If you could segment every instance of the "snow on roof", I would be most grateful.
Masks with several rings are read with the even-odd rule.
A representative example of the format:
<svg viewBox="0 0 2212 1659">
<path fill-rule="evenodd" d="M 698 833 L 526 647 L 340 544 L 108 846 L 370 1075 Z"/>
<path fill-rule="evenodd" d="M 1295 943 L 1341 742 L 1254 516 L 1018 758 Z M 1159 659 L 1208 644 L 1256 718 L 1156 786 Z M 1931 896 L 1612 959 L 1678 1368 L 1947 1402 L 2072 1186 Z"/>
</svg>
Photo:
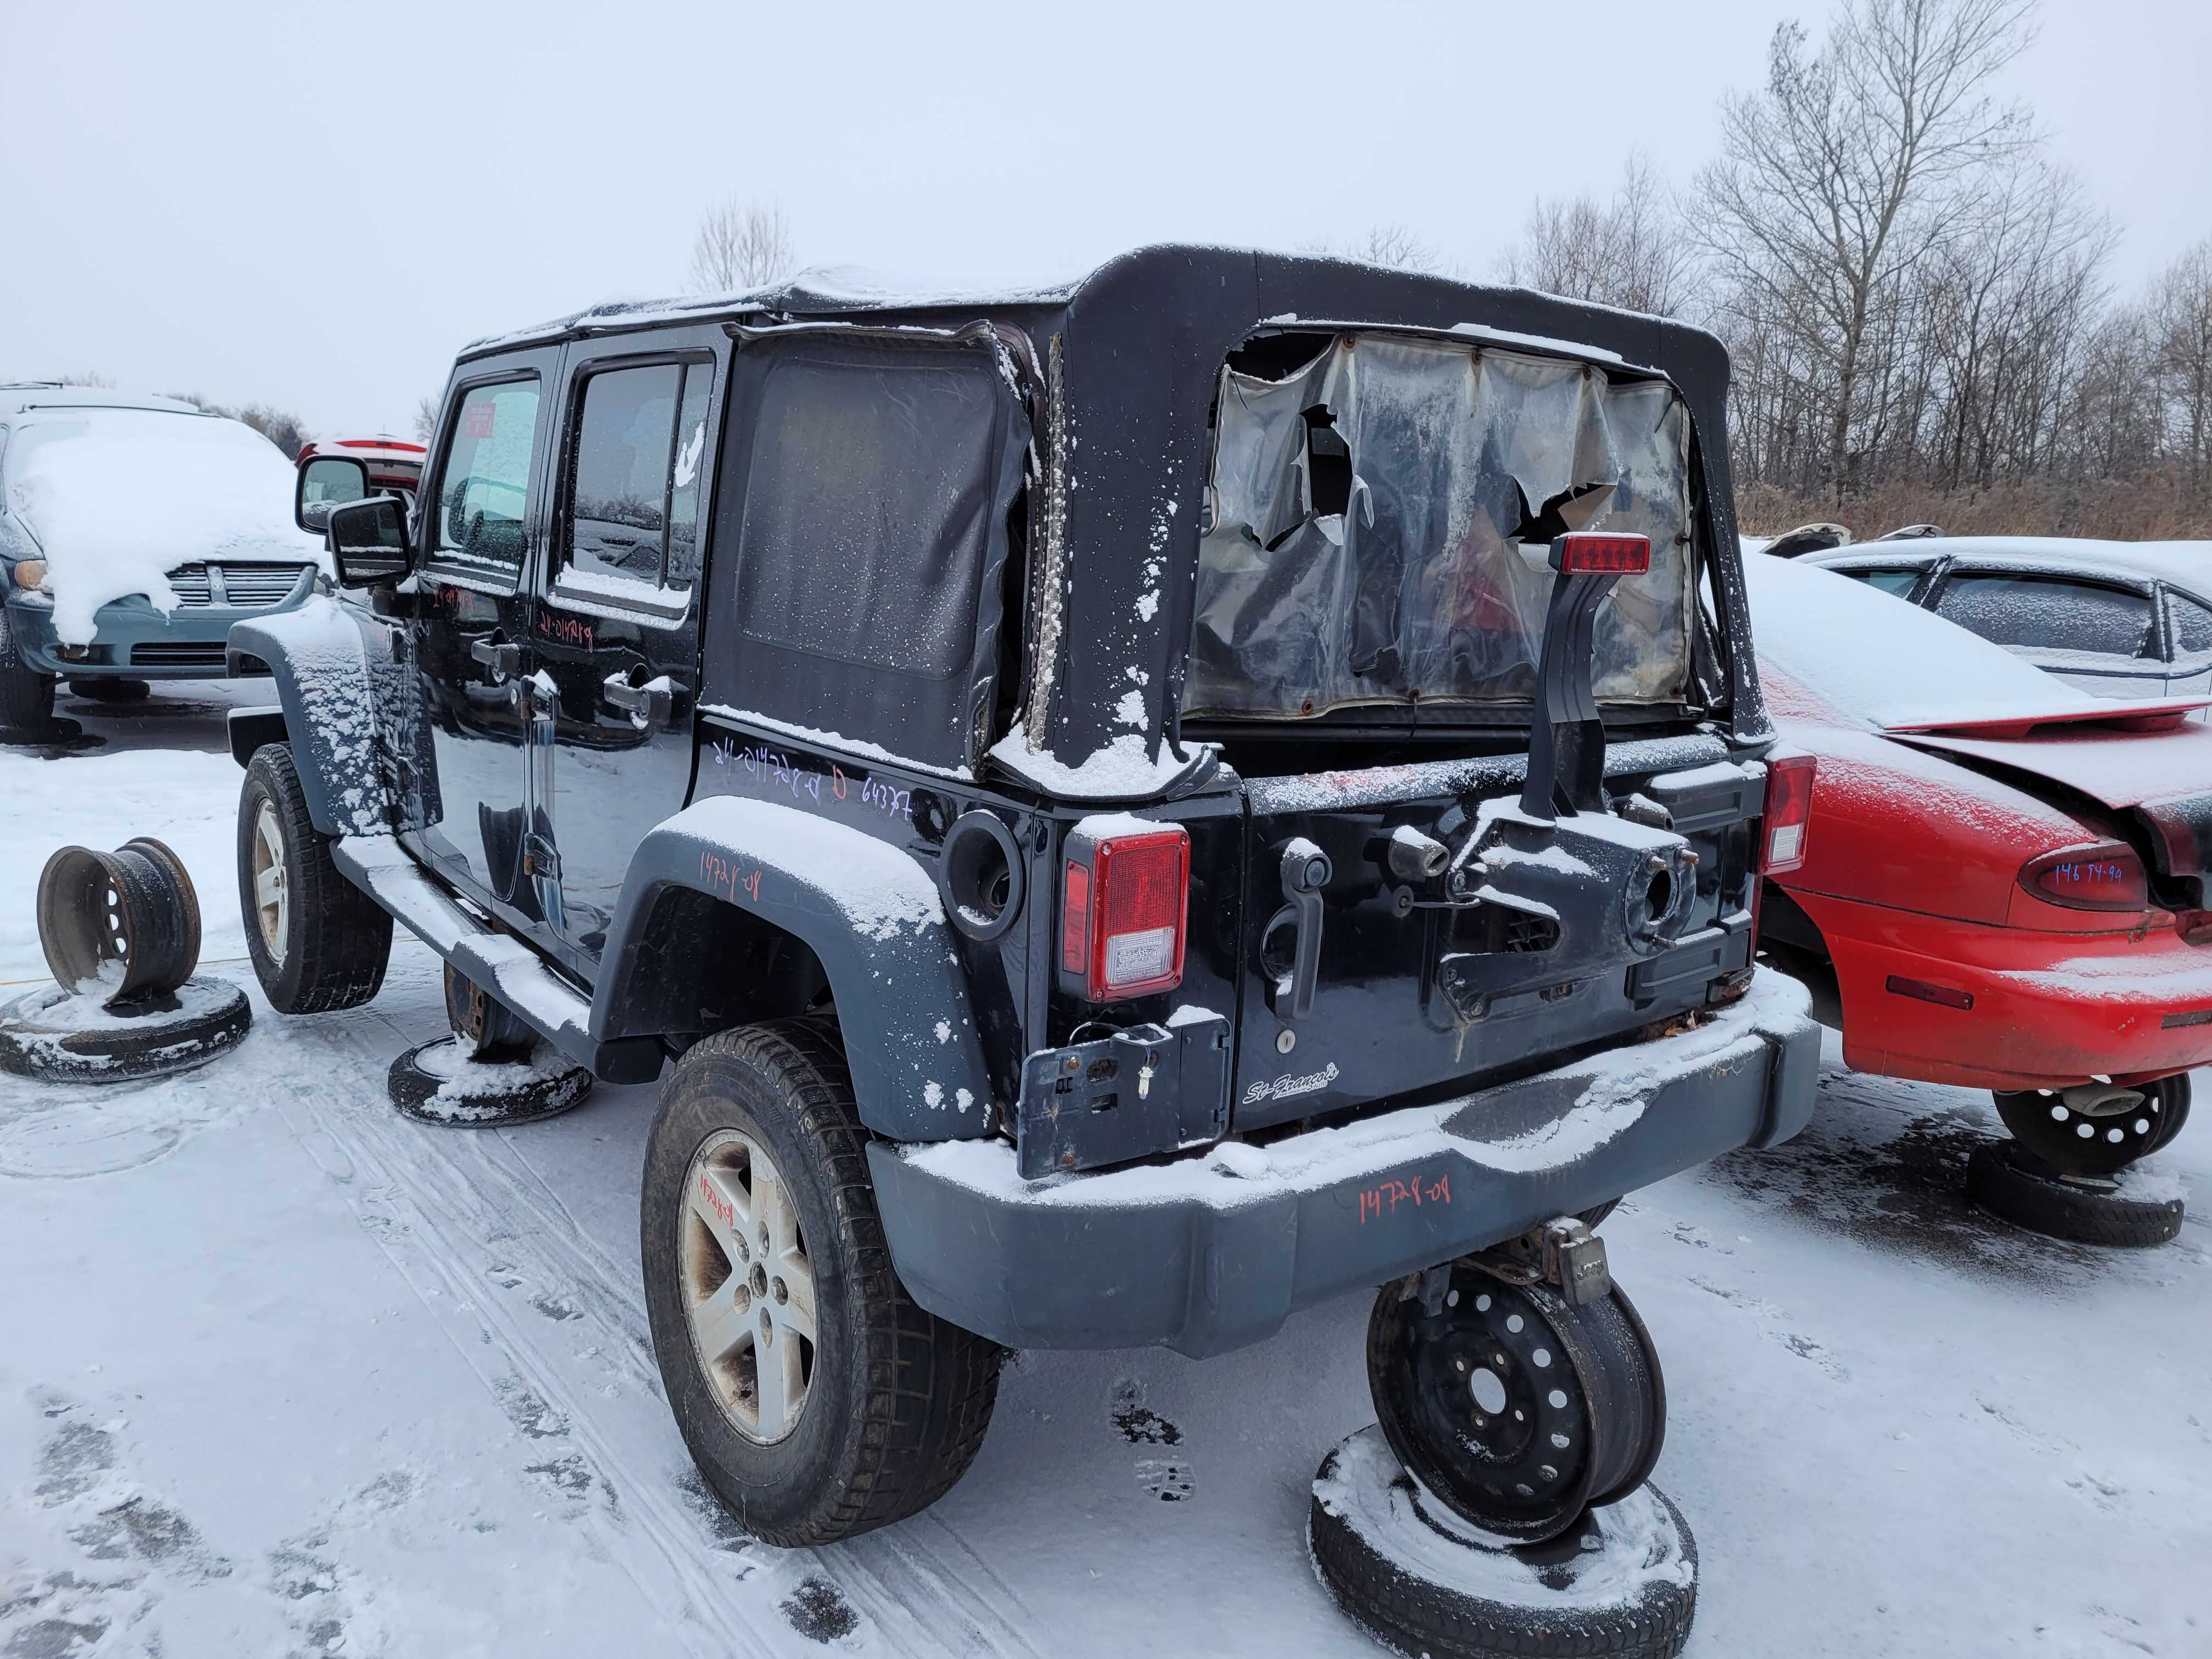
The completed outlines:
<svg viewBox="0 0 2212 1659">
<path fill-rule="evenodd" d="M 195 405 L 178 398 L 105 387 L 41 381 L 0 383 L 0 417 L 42 408 L 58 409 L 92 407 L 164 411 L 192 415 L 204 414 Z"/>
<path fill-rule="evenodd" d="M 1893 543 L 1862 543 L 1812 556 L 1808 562 L 1832 567 L 1858 568 L 1885 562 L 1917 564 L 1948 557 L 2039 572 L 2100 571 L 2171 581 L 2212 595 L 2212 540 L 2122 541 L 2090 538 L 2019 537 L 1948 537 L 1905 539 Z"/>
<path fill-rule="evenodd" d="M 2096 700 L 1953 623 L 1860 581 L 1800 562 L 1760 557 L 1744 561 L 1755 649 L 1796 682 L 1841 709 L 1884 728 L 2081 710 L 2098 707 Z"/>
<path fill-rule="evenodd" d="M 166 410 L 77 406 L 19 429 L 7 453 L 7 504 L 29 529 L 47 563 L 56 631 L 64 643 L 87 644 L 94 638 L 98 608 L 126 596 L 143 595 L 165 614 L 179 603 L 165 574 L 187 562 L 218 556 L 309 563 L 321 556 L 319 541 L 295 528 L 290 511 L 295 473 L 287 458 L 263 436 L 233 419 L 204 416 L 182 421 Z"/>
</svg>

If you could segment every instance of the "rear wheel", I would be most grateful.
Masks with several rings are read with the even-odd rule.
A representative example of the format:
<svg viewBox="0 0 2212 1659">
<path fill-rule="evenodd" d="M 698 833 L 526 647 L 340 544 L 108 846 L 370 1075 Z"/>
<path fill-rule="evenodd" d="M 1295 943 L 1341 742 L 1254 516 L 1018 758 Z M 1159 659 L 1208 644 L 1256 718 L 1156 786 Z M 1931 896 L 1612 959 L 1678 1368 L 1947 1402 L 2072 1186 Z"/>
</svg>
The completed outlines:
<svg viewBox="0 0 2212 1659">
<path fill-rule="evenodd" d="M 0 730 L 38 732 L 52 725 L 55 680 L 36 672 L 23 657 L 15 641 L 12 628 L 3 608 L 0 608 Z"/>
<path fill-rule="evenodd" d="M 284 1013 L 301 1014 L 347 1009 L 368 1001 L 380 988 L 391 947 L 392 918 L 339 872 L 330 854 L 330 840 L 313 829 L 289 745 L 270 743 L 256 751 L 248 767 L 240 799 L 237 844 L 238 878 L 248 951 L 256 975 L 272 1006 Z"/>
<path fill-rule="evenodd" d="M 2137 1088 L 2094 1086 L 2046 1093 L 2036 1091 L 1994 1092 L 1994 1100 L 2001 1120 L 2019 1144 L 2041 1163 L 2061 1173 L 2095 1176 L 2111 1175 L 2165 1146 L 2188 1115 L 2188 1079 L 2182 1075 Z"/>
<path fill-rule="evenodd" d="M 890 1259 L 865 1158 L 865 1141 L 842 1051 L 821 1022 L 797 1020 L 724 1031 L 690 1048 L 670 1076 L 649 1143 L 642 1194 L 641 1241 L 647 1305 L 659 1365 L 679 1429 L 707 1481 L 751 1534 L 783 1547 L 824 1544 L 902 1519 L 927 1507 L 959 1480 L 980 1445 L 994 1404 L 1002 1350 L 923 1310 L 905 1292 Z"/>
</svg>

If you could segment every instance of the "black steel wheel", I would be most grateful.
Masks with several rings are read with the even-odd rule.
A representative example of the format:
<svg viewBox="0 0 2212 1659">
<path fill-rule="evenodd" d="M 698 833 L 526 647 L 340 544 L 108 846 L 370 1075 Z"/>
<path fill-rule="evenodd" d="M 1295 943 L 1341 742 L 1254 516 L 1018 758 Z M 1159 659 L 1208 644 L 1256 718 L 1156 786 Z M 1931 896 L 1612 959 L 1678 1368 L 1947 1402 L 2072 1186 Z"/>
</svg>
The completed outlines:
<svg viewBox="0 0 2212 1659">
<path fill-rule="evenodd" d="M 2108 1176 L 2159 1149 L 2180 1126 L 2169 1121 L 2170 1115 L 2185 1119 L 2188 1107 L 2188 1080 L 2185 1076 L 2134 1089 L 2087 1090 L 2047 1093 L 2036 1091 L 1993 1092 L 1998 1115 L 2016 1141 L 2038 1161 L 2064 1175 Z"/>
<path fill-rule="evenodd" d="M 1382 1431 L 1402 1465 L 1431 1492 L 1474 1527 L 1519 1543 L 1540 1541 L 1566 1531 L 1591 1507 L 1617 1501 L 1639 1485 L 1655 1464 L 1664 1437 L 1664 1382 L 1647 1333 L 1622 1291 L 1577 1310 L 1546 1285 L 1510 1285 L 1464 1261 L 1454 1264 L 1443 1305 L 1432 1315 L 1396 1284 L 1383 1287 L 1370 1316 L 1367 1348 L 1370 1383 Z"/>
</svg>

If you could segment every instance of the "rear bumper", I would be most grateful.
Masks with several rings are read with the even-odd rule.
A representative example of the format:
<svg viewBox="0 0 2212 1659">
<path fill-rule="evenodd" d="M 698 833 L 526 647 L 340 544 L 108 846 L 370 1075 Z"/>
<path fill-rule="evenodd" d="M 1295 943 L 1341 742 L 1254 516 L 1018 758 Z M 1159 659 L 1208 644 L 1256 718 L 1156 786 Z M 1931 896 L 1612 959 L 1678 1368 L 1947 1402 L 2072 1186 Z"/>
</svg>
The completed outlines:
<svg viewBox="0 0 2212 1659">
<path fill-rule="evenodd" d="M 1948 921 L 1905 911 L 1796 894 L 1820 929 L 1835 966 L 1843 1005 L 1845 1060 L 1856 1070 L 1968 1087 L 2002 1090 L 2069 1086 L 2104 1077 L 2137 1082 L 2212 1063 L 2212 948 L 2188 945 L 2168 927 L 2136 938 L 2124 933 L 2064 933 Z M 1968 994 L 1973 1006 L 1962 1010 L 1888 990 L 1893 975 Z"/>
<path fill-rule="evenodd" d="M 1768 1146 L 1793 1136 L 1811 1116 L 1820 1041 L 1803 987 L 1763 970 L 1747 997 L 1697 1030 L 1625 1048 L 1463 1097 L 1255 1147 L 1232 1142 L 1164 1163 L 1030 1182 L 1018 1176 L 1013 1147 L 998 1140 L 870 1145 L 869 1158 L 893 1259 L 908 1291 L 930 1311 L 1012 1347 L 1101 1348 L 1159 1345 L 1201 1357 L 1265 1340 L 1295 1310 L 1496 1243 L 1559 1214 L 1589 1208 L 1741 1146 Z"/>
<path fill-rule="evenodd" d="M 227 678 L 225 646 L 232 623 L 296 608 L 312 590 L 313 568 L 305 567 L 291 593 L 276 605 L 246 607 L 226 605 L 181 605 L 164 614 L 143 596 L 132 596 L 103 605 L 94 614 L 95 635 L 82 657 L 62 656 L 50 605 L 9 599 L 8 621 L 27 662 L 38 673 L 76 678 L 111 677 L 148 679 Z"/>
</svg>

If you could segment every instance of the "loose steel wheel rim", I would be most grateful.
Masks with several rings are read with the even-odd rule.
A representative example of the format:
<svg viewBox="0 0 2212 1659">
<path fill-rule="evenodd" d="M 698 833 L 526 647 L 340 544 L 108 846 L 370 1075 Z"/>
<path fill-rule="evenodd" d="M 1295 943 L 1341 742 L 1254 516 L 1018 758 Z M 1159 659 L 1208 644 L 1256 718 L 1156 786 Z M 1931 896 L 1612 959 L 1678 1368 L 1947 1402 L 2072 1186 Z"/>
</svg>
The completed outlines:
<svg viewBox="0 0 2212 1659">
<path fill-rule="evenodd" d="M 251 864 L 256 918 L 264 946 L 272 965 L 281 968 L 284 960 L 289 921 L 289 885 L 279 821 L 274 803 L 264 799 L 256 815 Z"/>
<path fill-rule="evenodd" d="M 99 985 L 111 1007 L 172 991 L 186 981 L 198 963 L 201 934 L 198 900 L 188 874 L 173 851 L 158 841 L 142 836 L 106 854 L 72 845 L 55 850 L 40 875 L 37 896 L 38 924 L 42 948 L 58 982 L 72 991 Z"/>
<path fill-rule="evenodd" d="M 738 1130 L 724 1129 L 708 1137 L 695 1154 L 687 1175 L 679 1225 L 680 1295 L 695 1356 L 720 1409 L 738 1432 L 759 1443 L 774 1443 L 792 1433 L 807 1406 L 815 1361 L 816 1307 L 814 1279 L 791 1193 L 760 1142 Z"/>
<path fill-rule="evenodd" d="M 1462 1263 L 1454 1267 L 1443 1306 L 1432 1315 L 1386 1287 L 1370 1326 L 1369 1376 L 1383 1433 L 1407 1470 L 1455 1512 L 1480 1528 L 1518 1541 L 1538 1542 L 1572 1526 L 1590 1505 L 1624 1497 L 1649 1469 L 1663 1428 L 1663 1394 L 1643 1334 L 1607 1304 L 1574 1310 L 1544 1287 L 1510 1285 Z"/>
<path fill-rule="evenodd" d="M 2061 1092 L 1996 1091 L 1994 1097 L 2001 1120 L 2024 1151 L 2062 1174 L 2097 1176 L 2112 1175 L 2162 1146 L 2173 1091 L 2154 1084 L 2140 1090 L 2136 1104 L 2085 1110 L 2068 1105 Z"/>
</svg>

